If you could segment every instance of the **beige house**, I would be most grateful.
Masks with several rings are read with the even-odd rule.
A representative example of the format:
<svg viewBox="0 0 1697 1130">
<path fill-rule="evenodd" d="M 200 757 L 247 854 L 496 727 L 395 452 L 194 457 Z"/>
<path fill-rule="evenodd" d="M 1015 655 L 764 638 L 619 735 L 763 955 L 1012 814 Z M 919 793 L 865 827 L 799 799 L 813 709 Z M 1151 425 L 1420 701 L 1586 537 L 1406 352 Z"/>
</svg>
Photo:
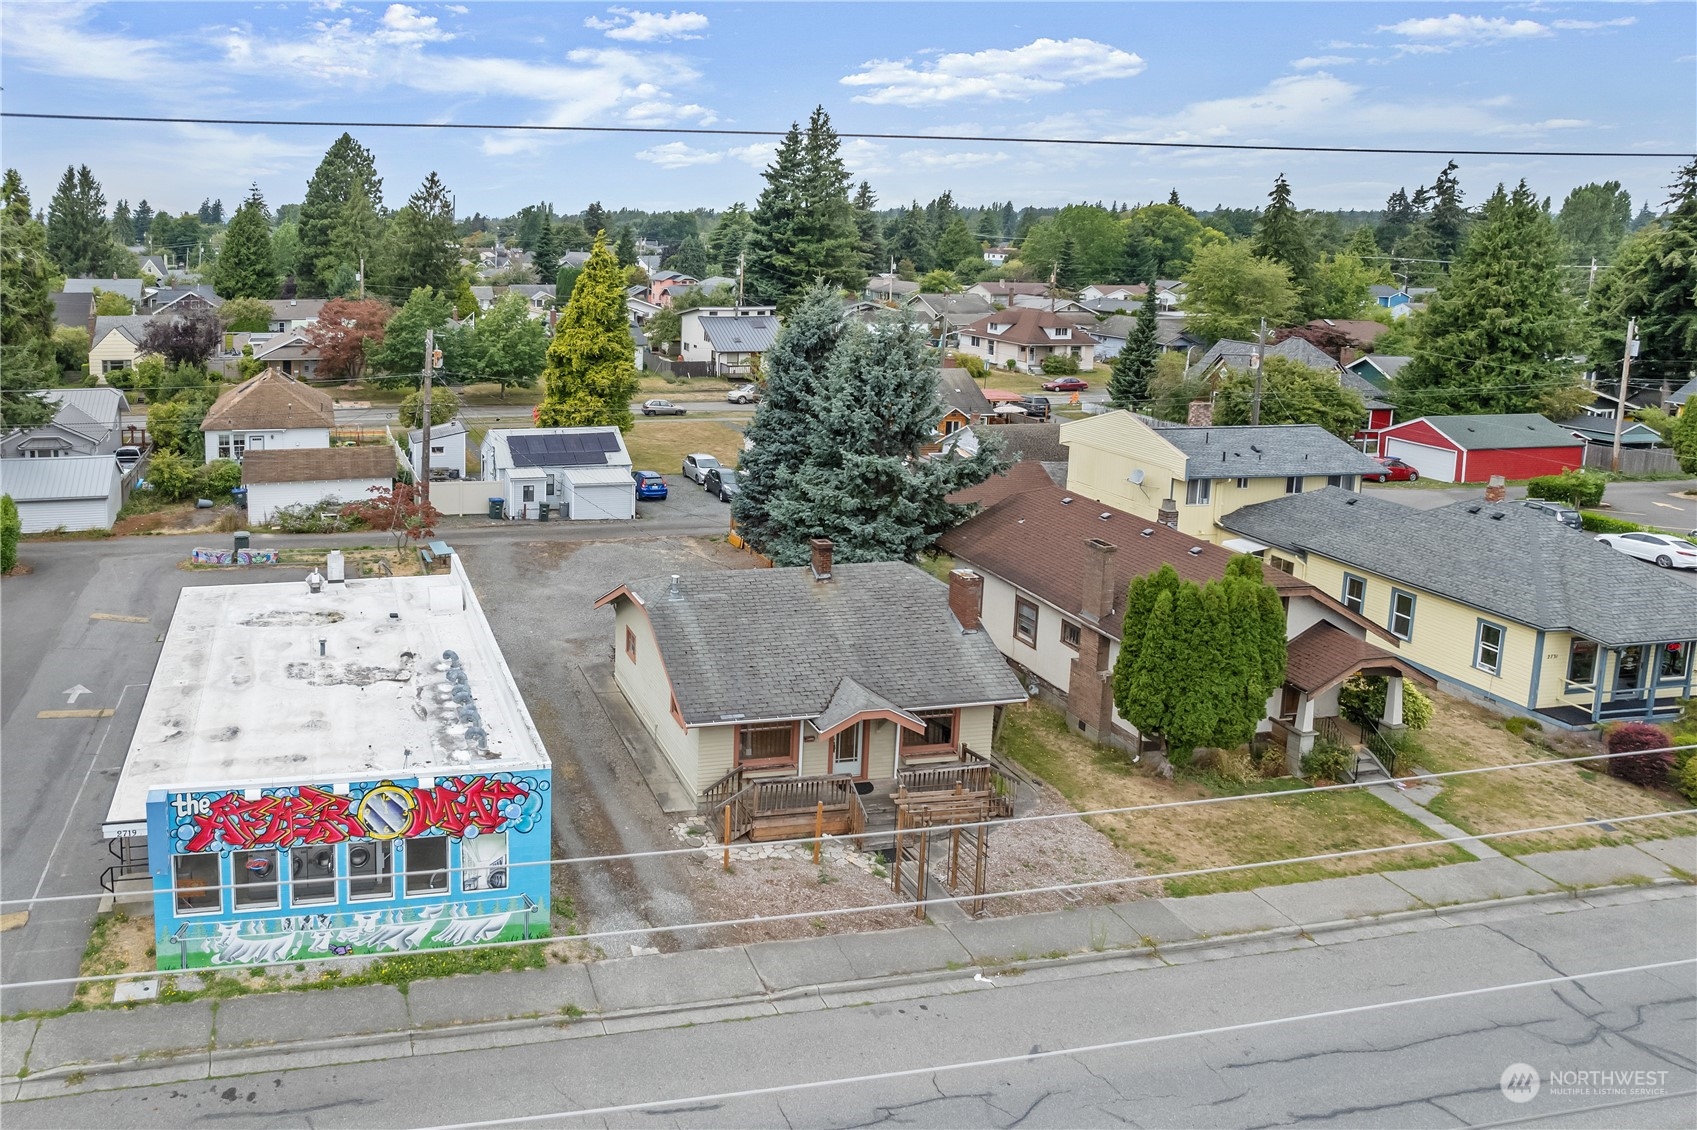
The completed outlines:
<svg viewBox="0 0 1697 1130">
<path fill-rule="evenodd" d="M 300 383 L 272 367 L 220 395 L 202 422 L 207 463 L 217 459 L 242 459 L 246 453 L 260 451 L 330 447 L 330 432 L 334 425 L 334 403 L 328 394 Z"/>
<path fill-rule="evenodd" d="M 1122 410 L 1061 424 L 1061 441 L 1068 449 L 1067 489 L 1151 521 L 1164 521 L 1187 535 L 1255 553 L 1266 546 L 1237 544 L 1219 525 L 1219 519 L 1241 507 L 1331 486 L 1357 492 L 1362 476 L 1380 472 L 1379 463 L 1314 425 L 1192 427 L 1149 420 Z"/>
<path fill-rule="evenodd" d="M 119 369 L 133 368 L 142 354 L 140 343 L 152 318 L 147 315 L 124 315 L 120 316 L 98 316 L 94 320 L 88 366 L 91 374 L 101 376 Z"/>
<path fill-rule="evenodd" d="M 956 351 L 982 357 L 993 367 L 1006 367 L 1010 362 L 1016 367 L 1037 371 L 1046 358 L 1057 355 L 1070 356 L 1077 361 L 1080 369 L 1093 369 L 1096 341 L 1076 320 L 1048 310 L 1020 306 L 997 311 L 957 330 Z"/>
<path fill-rule="evenodd" d="M 833 564 L 831 544 L 816 540 L 812 566 L 695 573 L 630 580 L 596 601 L 612 608 L 616 683 L 680 779 L 699 797 L 712 795 L 728 777 L 738 782 L 833 777 L 873 785 L 891 782 L 902 769 L 962 762 L 968 750 L 989 753 L 998 708 L 1025 700 L 1025 691 L 958 592 L 906 563 Z"/>
</svg>

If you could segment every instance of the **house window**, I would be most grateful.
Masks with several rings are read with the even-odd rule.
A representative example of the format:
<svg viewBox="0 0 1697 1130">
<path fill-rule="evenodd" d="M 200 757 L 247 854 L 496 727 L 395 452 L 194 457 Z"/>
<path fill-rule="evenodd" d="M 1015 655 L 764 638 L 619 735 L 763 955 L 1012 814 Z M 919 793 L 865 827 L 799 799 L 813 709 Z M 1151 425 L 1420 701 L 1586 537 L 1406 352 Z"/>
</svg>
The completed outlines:
<svg viewBox="0 0 1697 1130">
<path fill-rule="evenodd" d="M 1356 490 L 1356 475 L 1327 475 L 1327 486 L 1336 487 L 1351 491 Z"/>
<path fill-rule="evenodd" d="M 102 373 L 107 374 L 132 367 L 128 361 L 118 360 L 106 360 L 102 362 Z"/>
<path fill-rule="evenodd" d="M 1597 643 L 1588 640 L 1574 639 L 1571 644 L 1567 680 L 1571 684 L 1588 685 L 1592 683 L 1596 671 L 1597 651 Z"/>
<path fill-rule="evenodd" d="M 953 434 L 960 429 L 962 425 L 959 420 L 951 418 L 943 419 L 942 426 L 942 433 L 945 437 Z"/>
<path fill-rule="evenodd" d="M 40 447 L 24 449 L 23 454 L 26 458 L 53 458 L 69 454 L 69 447 L 54 447 Z"/>
<path fill-rule="evenodd" d="M 394 863 L 393 842 L 389 840 L 353 840 L 348 847 L 349 898 L 357 901 L 393 897 L 393 873 Z"/>
<path fill-rule="evenodd" d="M 1079 649 L 1081 645 L 1081 626 L 1077 623 L 1063 619 L 1060 623 L 1060 639 L 1063 644 L 1075 650 Z"/>
<path fill-rule="evenodd" d="M 958 728 L 958 710 L 949 710 L 922 712 L 916 716 L 927 725 L 923 735 L 905 730 L 902 736 L 902 756 L 930 753 L 953 751 L 955 747 L 955 738 Z"/>
<path fill-rule="evenodd" d="M 228 433 L 220 433 L 218 437 L 218 458 L 240 460 L 245 452 L 245 440 L 240 436 L 233 436 Z"/>
<path fill-rule="evenodd" d="M 1236 488 L 1242 490 L 1249 488 L 1249 479 L 1246 477 L 1240 477 L 1235 480 Z"/>
<path fill-rule="evenodd" d="M 1345 606 L 1355 612 L 1360 613 L 1364 611 L 1366 580 L 1360 576 L 1345 574 L 1343 583 L 1342 602 Z"/>
<path fill-rule="evenodd" d="M 1295 494 L 1303 493 L 1304 480 L 1302 476 L 1288 476 L 1286 479 L 1285 491 L 1286 495 Z"/>
<path fill-rule="evenodd" d="M 1016 598 L 1014 624 L 1014 637 L 1035 648 L 1038 624 L 1038 609 L 1036 604 L 1023 598 Z"/>
<path fill-rule="evenodd" d="M 1415 607 L 1415 596 L 1410 593 L 1393 589 L 1390 604 L 1390 616 L 1387 626 L 1393 635 L 1405 640 L 1410 639 Z"/>
<path fill-rule="evenodd" d="M 1274 568 L 1294 576 L 1294 562 L 1275 555 L 1269 554 L 1267 558 L 1267 564 Z"/>
<path fill-rule="evenodd" d="M 1480 620 L 1478 624 L 1474 660 L 1474 667 L 1494 675 L 1501 673 L 1503 647 L 1505 632 L 1504 626 Z"/>
<path fill-rule="evenodd" d="M 446 894 L 448 887 L 449 840 L 445 837 L 420 837 L 405 842 L 405 875 L 404 889 L 407 896 Z"/>
<path fill-rule="evenodd" d="M 973 335 L 970 339 L 971 346 L 976 347 L 980 347 L 982 343 L 979 337 Z"/>
<path fill-rule="evenodd" d="M 633 662 L 637 660 L 636 640 L 633 628 L 627 627 L 625 634 L 625 652 L 628 658 Z"/>
<path fill-rule="evenodd" d="M 233 859 L 234 906 L 238 910 L 274 908 L 279 905 L 278 886 L 278 865 L 279 853 L 273 849 L 234 852 Z"/>
<path fill-rule="evenodd" d="M 1687 667 L 1687 650 L 1681 643 L 1671 643 L 1664 646 L 1661 654 L 1658 677 L 1662 680 L 1680 679 L 1684 677 Z"/>
<path fill-rule="evenodd" d="M 335 898 L 335 881 L 338 875 L 338 852 L 333 846 L 310 847 L 290 850 L 291 905 L 301 905 L 334 902 Z"/>
<path fill-rule="evenodd" d="M 505 890 L 509 886 L 507 833 L 502 832 L 461 840 L 461 887 L 464 892 Z"/>
<path fill-rule="evenodd" d="M 987 342 L 986 351 L 988 356 L 995 356 L 995 341 Z"/>
<path fill-rule="evenodd" d="M 1204 479 L 1194 479 L 1186 481 L 1186 493 L 1185 500 L 1187 505 L 1207 505 L 1211 499 L 1211 490 L 1212 480 Z"/>
<path fill-rule="evenodd" d="M 173 857 L 173 886 L 175 890 L 175 908 L 178 915 L 211 913 L 223 910 L 223 899 L 220 884 L 220 855 L 216 853 L 177 855 Z"/>
<path fill-rule="evenodd" d="M 798 725 L 795 721 L 746 725 L 736 727 L 736 761 L 738 765 L 777 765 L 794 762 Z"/>
</svg>

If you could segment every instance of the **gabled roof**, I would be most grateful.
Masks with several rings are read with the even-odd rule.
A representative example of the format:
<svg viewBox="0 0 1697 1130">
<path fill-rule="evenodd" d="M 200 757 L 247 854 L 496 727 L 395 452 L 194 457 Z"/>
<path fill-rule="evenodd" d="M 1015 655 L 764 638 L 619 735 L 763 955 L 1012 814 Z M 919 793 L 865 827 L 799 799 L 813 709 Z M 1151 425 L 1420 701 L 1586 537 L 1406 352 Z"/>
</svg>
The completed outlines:
<svg viewBox="0 0 1697 1130">
<path fill-rule="evenodd" d="M 254 355 L 257 360 L 269 361 L 286 358 L 290 360 L 316 358 L 320 356 L 319 348 L 299 332 L 291 332 L 276 335 L 270 340 L 264 343 Z"/>
<path fill-rule="evenodd" d="M 323 308 L 331 300 L 318 298 L 295 298 L 267 300 L 272 310 L 274 320 L 303 321 L 314 321 L 318 319 Z M 480 288 L 473 287 L 474 293 Z"/>
<path fill-rule="evenodd" d="M 1093 326 L 1087 326 L 1086 329 L 1099 340 L 1110 339 L 1127 340 L 1135 328 L 1138 319 L 1130 315 L 1115 314 L 1103 319 Z"/>
<path fill-rule="evenodd" d="M 1257 348 L 1256 343 L 1222 338 L 1202 356 L 1195 366 L 1195 371 L 1206 372 L 1219 362 L 1234 370 L 1250 370 Z M 1302 338 L 1288 338 L 1278 343 L 1265 346 L 1265 356 L 1284 358 L 1317 370 L 1330 371 L 1338 368 L 1337 361 Z"/>
<path fill-rule="evenodd" d="M 91 346 L 97 345 L 112 332 L 118 332 L 132 344 L 139 345 L 145 333 L 147 327 L 153 320 L 152 315 L 106 315 L 96 317 L 96 324 Z"/>
<path fill-rule="evenodd" d="M 1391 355 L 1367 354 L 1354 360 L 1344 367 L 1346 372 L 1353 372 L 1383 388 L 1385 382 L 1394 379 L 1401 369 L 1411 361 L 1411 357 Z M 1372 370 L 1381 376 L 1382 380 L 1377 381 L 1372 377 L 1366 376 L 1363 370 Z"/>
<path fill-rule="evenodd" d="M 121 294 L 135 303 L 140 303 L 143 297 L 144 283 L 142 279 L 115 279 L 79 277 L 66 279 L 62 288 L 65 292 L 82 293 L 91 293 L 96 289 L 106 292 Z"/>
<path fill-rule="evenodd" d="M 698 319 L 710 348 L 717 353 L 762 352 L 771 348 L 779 328 L 779 321 L 775 315 L 753 315 L 749 316 L 703 316 Z"/>
<path fill-rule="evenodd" d="M 982 390 L 971 376 L 965 370 L 957 368 L 940 369 L 938 376 L 939 395 L 946 407 L 957 410 L 968 417 L 969 422 L 990 411 L 990 405 Z"/>
<path fill-rule="evenodd" d="M 275 369 L 268 369 L 221 395 L 208 412 L 201 425 L 202 432 L 251 429 L 330 428 L 334 426 L 334 403 L 328 394 L 291 379 Z"/>
<path fill-rule="evenodd" d="M 985 316 L 965 327 L 966 331 L 1000 341 L 1023 345 L 1094 344 L 1094 340 L 1072 320 L 1044 309 L 1025 307 L 1011 307 Z M 1049 336 L 1048 329 L 1060 330 L 1058 336 Z M 990 326 L 1005 326 L 1000 332 L 993 332 Z"/>
<path fill-rule="evenodd" d="M 1325 692 L 1364 670 L 1370 673 L 1396 673 L 1433 687 L 1437 681 L 1391 652 L 1368 641 L 1354 636 L 1326 620 L 1320 620 L 1288 642 L 1285 682 L 1313 696 Z"/>
<path fill-rule="evenodd" d="M 978 290 L 995 298 L 1004 298 L 1019 294 L 1030 295 L 1047 295 L 1048 289 L 1047 284 L 1032 282 L 1006 281 L 986 281 L 974 285 L 970 290 Z"/>
<path fill-rule="evenodd" d="M 1320 318 L 1308 322 L 1307 326 L 1312 329 L 1334 331 L 1346 336 L 1359 346 L 1369 346 L 1390 329 L 1390 325 L 1370 319 L 1334 319 Z"/>
<path fill-rule="evenodd" d="M 981 508 L 987 508 L 1010 496 L 1032 490 L 1047 490 L 1056 486 L 1037 460 L 1021 460 L 1012 463 L 1006 471 L 992 476 L 980 483 L 948 495 L 947 502 L 958 505 L 975 505 Z M 1005 437 L 1005 432 L 1015 424 L 996 428 L 994 434 Z"/>
<path fill-rule="evenodd" d="M 75 292 L 57 291 L 49 294 L 49 299 L 53 307 L 56 325 L 61 326 L 86 329 L 90 312 L 94 305 L 94 295 L 90 292 Z"/>
<path fill-rule="evenodd" d="M 123 391 L 109 386 L 99 386 L 92 388 L 55 389 L 48 390 L 43 394 L 46 399 L 58 402 L 67 409 L 73 409 L 83 418 L 91 421 L 105 429 L 115 428 L 120 425 L 122 413 L 129 411 L 129 403 Z"/>
<path fill-rule="evenodd" d="M 964 633 L 948 608 L 948 586 L 904 562 L 834 564 L 830 581 L 816 581 L 808 567 L 694 572 L 681 575 L 674 594 L 669 574 L 629 580 L 596 603 L 633 598 L 649 618 L 683 719 L 691 726 L 760 720 L 823 719 L 848 678 L 859 686 L 844 691 L 865 702 L 882 701 L 909 713 L 957 706 L 1024 702 L 1026 693 L 986 632 Z"/>
<path fill-rule="evenodd" d="M 966 324 L 994 311 L 994 305 L 981 295 L 965 293 L 957 294 L 936 294 L 916 293 L 909 298 L 912 305 L 921 310 L 930 318 L 944 317 L 952 325 Z"/>
<path fill-rule="evenodd" d="M 1573 433 L 1579 433 L 1589 442 L 1599 442 L 1612 443 L 1615 424 L 1613 417 L 1581 416 L 1557 423 L 1558 427 Z M 1636 420 L 1625 420 L 1622 429 L 1622 442 L 1624 446 L 1643 447 L 1655 446 L 1662 442 L 1660 432 Z"/>
<path fill-rule="evenodd" d="M 1697 622 L 1697 588 L 1658 573 L 1581 533 L 1521 506 L 1465 502 L 1425 511 L 1381 498 L 1328 488 L 1245 507 L 1218 519 L 1218 525 L 1256 541 L 1292 552 L 1316 553 L 1503 618 L 1543 630 L 1570 630 L 1608 646 L 1689 639 Z"/>
<path fill-rule="evenodd" d="M 148 304 L 151 311 L 156 314 L 161 313 L 178 302 L 188 299 L 198 299 L 215 308 L 222 306 L 225 300 L 217 295 L 213 287 L 204 285 L 198 285 L 191 287 L 181 288 L 159 289 L 149 293 Z"/>
<path fill-rule="evenodd" d="M 1430 416 L 1418 418 L 1463 449 L 1470 451 L 1572 446 L 1583 442 L 1537 413 Z"/>
<path fill-rule="evenodd" d="M 1670 408 L 1676 408 L 1687 403 L 1692 396 L 1697 395 L 1697 378 L 1694 378 L 1669 395 L 1664 400 L 1664 405 Z"/>
<path fill-rule="evenodd" d="M 457 417 L 443 424 L 432 426 L 432 441 L 467 434 L 467 427 L 462 417 Z M 409 444 L 415 448 L 423 439 L 422 429 L 414 429 L 409 432 Z"/>
<path fill-rule="evenodd" d="M 386 443 L 380 445 L 328 448 L 305 448 L 252 451 L 245 454 L 242 461 L 243 485 L 293 482 L 326 482 L 369 479 L 373 480 L 392 479 L 396 470 L 396 455 L 393 447 Z"/>
<path fill-rule="evenodd" d="M 10 495 L 16 503 L 80 500 L 109 497 L 120 477 L 116 462 L 110 454 L 83 456 L 65 456 L 44 459 L 16 458 L 0 459 L 0 493 Z"/>
<path fill-rule="evenodd" d="M 1148 420 L 1117 410 L 1062 424 L 1062 443 L 1091 440 L 1108 447 L 1146 428 L 1186 457 L 1186 479 L 1205 479 L 1374 474 L 1382 469 L 1377 462 L 1316 425 L 1281 425 L 1194 427 Z"/>
</svg>

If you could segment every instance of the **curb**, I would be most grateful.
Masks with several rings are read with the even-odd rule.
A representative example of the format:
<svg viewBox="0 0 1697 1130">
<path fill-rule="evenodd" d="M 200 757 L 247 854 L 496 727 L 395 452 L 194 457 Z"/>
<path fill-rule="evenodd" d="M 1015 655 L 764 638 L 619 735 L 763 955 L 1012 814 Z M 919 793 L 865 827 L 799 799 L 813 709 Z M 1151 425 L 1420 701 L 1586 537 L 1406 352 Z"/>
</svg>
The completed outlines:
<svg viewBox="0 0 1697 1130">
<path fill-rule="evenodd" d="M 1152 957 L 1166 964 L 1163 954 L 1220 949 L 1219 959 L 1229 958 L 1233 947 L 1269 940 L 1313 940 L 1313 936 L 1369 926 L 1444 917 L 1448 914 L 1529 905 L 1661 888 L 1693 886 L 1680 878 L 1659 878 L 1646 884 L 1618 883 L 1411 909 L 1324 922 L 1202 937 L 1167 944 L 1087 951 L 1054 958 L 1034 958 L 795 987 L 755 995 L 591 1013 L 578 1017 L 555 1015 L 405 1029 L 276 1044 L 188 1049 L 115 1062 L 60 1065 L 3 1082 L 7 1089 L 18 1089 L 0 1102 L 21 1101 L 25 1089 L 75 1076 L 112 1077 L 165 1070 L 194 1061 L 205 1061 L 208 1078 L 216 1077 L 218 1064 L 247 1059 L 289 1056 L 436 1041 L 464 1036 L 558 1028 L 562 1039 L 603 1034 L 586 1030 L 576 1037 L 566 1031 L 574 1027 L 726 1009 L 769 1006 L 810 997 L 884 991 L 957 980 L 966 972 L 988 974 L 988 970 L 1084 969 L 1133 957 Z M 197 1073 L 176 1079 L 204 1077 Z"/>
</svg>

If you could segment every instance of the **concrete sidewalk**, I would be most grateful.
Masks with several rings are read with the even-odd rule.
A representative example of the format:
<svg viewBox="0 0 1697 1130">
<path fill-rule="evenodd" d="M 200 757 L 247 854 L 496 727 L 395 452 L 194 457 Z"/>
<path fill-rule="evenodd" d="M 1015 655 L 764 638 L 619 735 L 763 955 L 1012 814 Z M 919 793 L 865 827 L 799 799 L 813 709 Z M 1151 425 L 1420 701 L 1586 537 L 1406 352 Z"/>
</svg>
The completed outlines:
<svg viewBox="0 0 1697 1130">
<path fill-rule="evenodd" d="M 1356 938 L 1452 927 L 1490 915 L 1550 913 L 1627 898 L 1691 898 L 1697 867 L 1697 836 L 1530 855 L 1176 899 L 1144 900 L 1039 914 L 610 960 L 526 971 L 414 981 L 404 989 L 380 985 L 108 1009 L 0 1024 L 0 1072 L 6 1101 L 67 1092 L 67 1088 L 109 1089 L 299 1067 L 564 1039 L 990 988 L 1000 976 L 1024 974 L 1028 980 L 1187 963 L 1276 950 L 1323 947 Z"/>
</svg>

